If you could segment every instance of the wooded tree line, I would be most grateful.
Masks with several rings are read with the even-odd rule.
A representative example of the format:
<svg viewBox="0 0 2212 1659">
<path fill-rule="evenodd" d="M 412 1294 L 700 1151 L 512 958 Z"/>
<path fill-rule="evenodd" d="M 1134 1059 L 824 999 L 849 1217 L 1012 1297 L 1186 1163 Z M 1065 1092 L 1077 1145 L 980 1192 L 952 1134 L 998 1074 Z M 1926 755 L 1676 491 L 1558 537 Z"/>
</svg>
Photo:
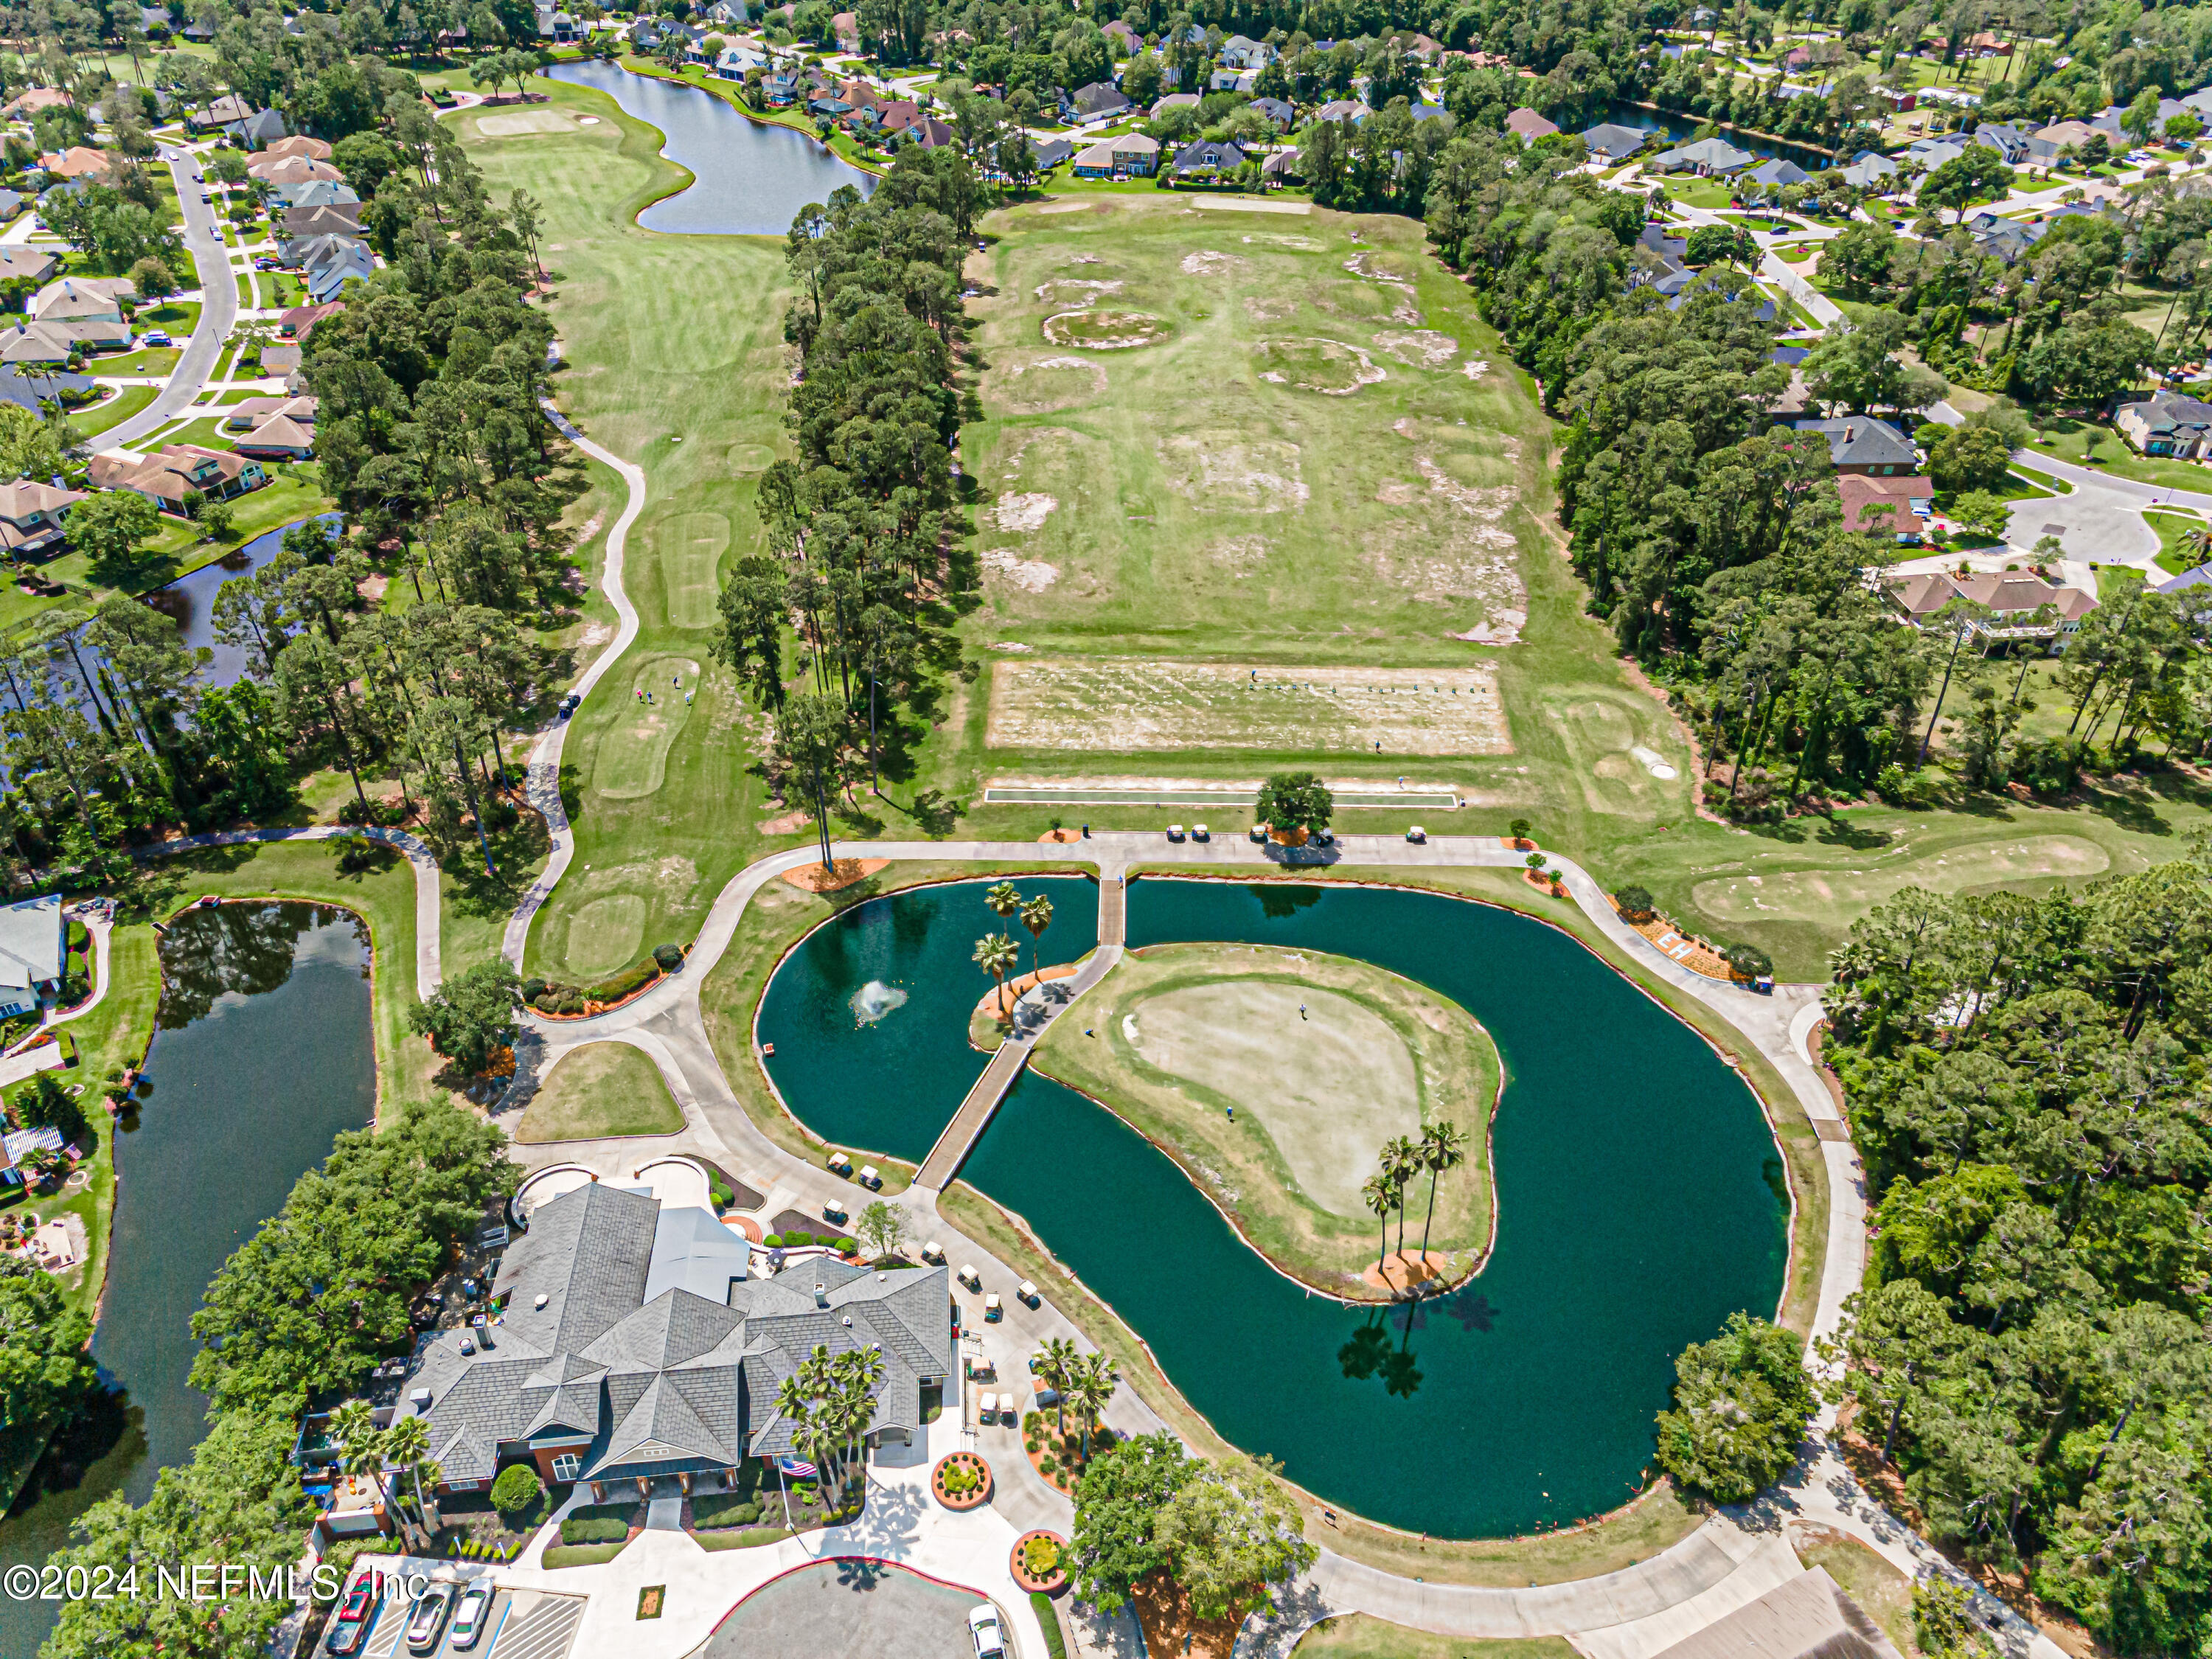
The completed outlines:
<svg viewBox="0 0 2212 1659">
<path fill-rule="evenodd" d="M 2212 1344 L 2206 1336 L 2208 1142 L 2203 1057 L 2212 1041 L 2212 851 L 2201 840 L 2183 860 L 2045 898 L 1905 892 L 1860 922 L 1835 957 L 1826 1054 L 1844 1081 L 1852 1128 L 1877 1205 L 1866 1286 L 1846 1304 L 1842 1395 L 1856 1405 L 1855 1431 L 1896 1467 L 1936 1538 L 2011 1569 L 2123 1653 L 2197 1652 L 2212 1619 Z"/>
<path fill-rule="evenodd" d="M 830 802 L 866 778 L 872 789 L 886 766 L 903 776 L 910 721 L 934 708 L 932 678 L 958 659 L 950 628 L 960 598 L 975 587 L 951 447 L 973 403 L 960 389 L 957 357 L 966 334 L 958 276 L 982 195 L 964 157 L 954 150 L 907 148 L 870 199 L 848 186 L 801 210 L 787 239 L 787 263 L 796 289 L 785 325 L 801 361 L 787 418 L 799 453 L 764 472 L 757 499 L 769 550 L 738 559 L 720 597 L 716 653 L 774 718 L 775 781 L 812 810 L 826 863 Z M 796 678 L 787 678 L 788 655 L 796 647 Z"/>
<path fill-rule="evenodd" d="M 210 1431 L 185 1464 L 161 1470 L 148 1502 L 135 1507 L 119 1495 L 101 1499 L 73 1524 L 70 1545 L 51 1559 L 60 1568 L 139 1569 L 140 1595 L 65 1601 L 45 1659 L 112 1659 L 112 1655 L 158 1652 L 181 1659 L 233 1659 L 259 1653 L 292 1603 L 229 1592 L 219 1601 L 170 1599 L 155 1594 L 155 1567 L 234 1563 L 267 1575 L 299 1562 L 313 1511 L 290 1456 L 303 1410 L 356 1389 L 378 1359 L 406 1351 L 412 1335 L 409 1304 L 481 1224 L 486 1203 L 512 1193 L 517 1176 L 501 1133 L 459 1106 L 408 1105 L 386 1129 L 343 1133 L 325 1165 L 301 1176 L 283 1209 L 228 1261 L 192 1321 L 193 1336 L 207 1344 L 194 1361 L 191 1382 L 210 1395 Z M 17 1336 L 0 1341 L 0 1376 L 18 1364 Z"/>
</svg>

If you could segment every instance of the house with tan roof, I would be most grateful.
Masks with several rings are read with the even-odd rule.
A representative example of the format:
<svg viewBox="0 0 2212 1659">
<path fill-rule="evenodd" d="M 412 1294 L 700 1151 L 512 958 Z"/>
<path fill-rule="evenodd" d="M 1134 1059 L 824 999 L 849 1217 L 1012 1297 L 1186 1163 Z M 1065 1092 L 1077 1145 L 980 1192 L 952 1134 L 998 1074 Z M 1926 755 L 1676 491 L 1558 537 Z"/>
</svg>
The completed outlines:
<svg viewBox="0 0 2212 1659">
<path fill-rule="evenodd" d="M 1844 528 L 1851 532 L 1869 531 L 1890 535 L 1900 544 L 1917 544 L 1921 541 L 1928 520 L 1933 514 L 1935 486 L 1926 476 L 1883 477 L 1844 473 L 1835 479 L 1844 504 Z"/>
<path fill-rule="evenodd" d="M 1160 146 L 1158 142 L 1138 132 L 1100 141 L 1075 155 L 1072 170 L 1077 177 L 1114 178 L 1151 177 L 1157 169 Z"/>
<path fill-rule="evenodd" d="M 33 555 L 58 550 L 64 538 L 64 517 L 68 508 L 85 498 L 85 493 L 27 480 L 0 485 L 0 545 L 10 555 Z"/>
<path fill-rule="evenodd" d="M 47 87 L 34 87 L 27 89 L 0 107 L 0 117 L 7 119 L 27 121 L 37 113 L 50 109 L 71 106 L 74 101 L 69 94 L 58 88 Z"/>
<path fill-rule="evenodd" d="M 65 151 L 41 155 L 39 165 L 50 178 L 67 180 L 104 176 L 108 170 L 112 157 L 97 149 L 80 145 L 71 147 Z"/>
<path fill-rule="evenodd" d="M 1994 615 L 1978 630 L 1990 642 L 2022 639 L 2053 639 L 2076 632 L 2083 617 L 2099 605 L 2094 596 L 2080 588 L 2054 584 L 2029 571 L 1955 573 L 1933 572 L 1889 579 L 1884 585 L 1885 594 L 1909 623 L 1920 627 L 1954 599 L 1963 599 L 1987 607 Z"/>
<path fill-rule="evenodd" d="M 305 341 L 316 325 L 344 309 L 342 301 L 292 307 L 281 313 L 278 319 L 280 334 L 286 338 Z"/>
<path fill-rule="evenodd" d="M 284 155 L 270 159 L 259 155 L 246 167 L 250 176 L 273 185 L 298 185 L 317 180 L 337 181 L 344 176 L 332 164 L 302 155 Z"/>
<path fill-rule="evenodd" d="M 121 321 L 120 297 L 136 293 L 133 284 L 126 278 L 100 279 L 70 276 L 53 281 L 37 292 L 27 304 L 28 314 L 37 320 L 56 322 L 82 320 Z"/>
<path fill-rule="evenodd" d="M 1539 138 L 1557 134 L 1559 131 L 1558 126 L 1531 108 L 1521 107 L 1514 110 L 1505 118 L 1504 127 L 1526 144 Z"/>
<path fill-rule="evenodd" d="M 60 256 L 50 249 L 21 245 L 0 246 L 0 281 L 25 280 L 43 283 L 61 269 Z"/>
<path fill-rule="evenodd" d="M 78 353 L 118 349 L 129 347 L 135 339 L 130 325 L 117 320 L 88 319 L 48 321 L 29 320 L 0 331 L 0 365 L 27 365 L 64 364 Z"/>
<path fill-rule="evenodd" d="M 313 161 L 328 161 L 332 155 L 332 146 L 326 142 L 305 135 L 297 135 L 279 139 L 267 146 L 263 155 L 276 157 L 300 155 Z"/>
<path fill-rule="evenodd" d="M 258 461 L 234 453 L 173 442 L 151 456 L 137 457 L 116 449 L 94 455 L 88 469 L 88 481 L 96 489 L 128 490 L 153 503 L 158 509 L 183 516 L 188 495 L 195 492 L 209 499 L 228 499 L 267 484 L 270 477 Z"/>
</svg>

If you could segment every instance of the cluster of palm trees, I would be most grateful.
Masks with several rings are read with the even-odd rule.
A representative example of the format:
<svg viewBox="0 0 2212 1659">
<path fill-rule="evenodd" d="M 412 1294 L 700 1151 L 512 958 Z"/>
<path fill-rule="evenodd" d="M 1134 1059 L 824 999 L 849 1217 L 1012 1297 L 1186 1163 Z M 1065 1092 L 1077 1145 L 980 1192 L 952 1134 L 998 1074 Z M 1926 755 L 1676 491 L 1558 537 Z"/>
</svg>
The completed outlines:
<svg viewBox="0 0 2212 1659">
<path fill-rule="evenodd" d="M 1440 1121 L 1425 1125 L 1419 1139 L 1400 1135 L 1386 1143 L 1380 1154 L 1378 1171 L 1364 1184 L 1361 1194 L 1367 1207 L 1379 1218 L 1382 1237 L 1378 1252 L 1378 1271 L 1388 1285 L 1389 1217 L 1395 1208 L 1399 1217 L 1399 1255 L 1404 1257 L 1406 1213 L 1404 1200 L 1407 1187 L 1424 1171 L 1429 1177 L 1426 1213 L 1421 1239 L 1421 1256 L 1425 1262 L 1439 1176 L 1463 1163 L 1467 1155 L 1467 1134 L 1454 1121 Z"/>
<path fill-rule="evenodd" d="M 1064 1438 L 1067 1410 L 1073 1408 L 1081 1428 L 1081 1449 L 1078 1462 L 1087 1462 L 1091 1436 L 1099 1415 L 1110 1401 L 1121 1379 L 1109 1358 L 1103 1353 L 1081 1354 L 1072 1340 L 1054 1337 L 1045 1342 L 1036 1361 L 1036 1374 L 1058 1394 L 1056 1413 L 1058 1431 Z"/>
<path fill-rule="evenodd" d="M 441 1467 L 429 1456 L 428 1425 L 421 1416 L 404 1417 L 382 1431 L 375 1426 L 372 1407 L 364 1401 L 352 1398 L 337 1406 L 331 1413 L 326 1431 L 340 1450 L 340 1466 L 348 1475 L 379 1476 L 390 1470 L 402 1477 L 395 1487 L 396 1510 L 403 1530 L 417 1529 L 426 1547 L 434 1533 L 424 1494 L 425 1484 L 433 1489 L 443 1480 Z"/>
<path fill-rule="evenodd" d="M 988 890 L 985 902 L 1001 921 L 1017 915 L 1031 937 L 1032 971 L 1038 970 L 1037 945 L 1053 919 L 1053 905 L 1050 898 L 1041 894 L 1025 900 L 1012 881 L 1002 881 Z M 1018 969 L 1019 950 L 1009 932 L 986 935 L 976 942 L 973 959 L 997 982 L 1001 1019 L 1007 1017 L 1004 983 L 1009 972 Z"/>
<path fill-rule="evenodd" d="M 873 1346 L 832 1355 L 825 1346 L 817 1346 L 778 1387 L 776 1409 L 792 1423 L 792 1441 L 799 1454 L 820 1471 L 832 1497 L 832 1510 L 843 1509 L 848 1482 L 874 1411 L 874 1391 L 884 1377 L 884 1364 L 879 1347 Z"/>
</svg>

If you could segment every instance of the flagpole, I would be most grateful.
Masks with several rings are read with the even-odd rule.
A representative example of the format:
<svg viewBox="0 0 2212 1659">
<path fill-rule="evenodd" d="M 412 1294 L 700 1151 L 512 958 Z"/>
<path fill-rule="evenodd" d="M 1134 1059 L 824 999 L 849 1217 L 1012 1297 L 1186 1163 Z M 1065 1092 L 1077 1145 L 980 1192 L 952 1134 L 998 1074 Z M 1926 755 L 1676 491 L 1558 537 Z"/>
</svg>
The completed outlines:
<svg viewBox="0 0 2212 1659">
<path fill-rule="evenodd" d="M 787 1530 L 795 1531 L 795 1525 L 792 1520 L 788 1503 L 788 1496 L 784 1478 L 783 1460 L 780 1455 L 775 1461 L 779 1480 L 779 1489 L 787 1521 Z"/>
</svg>

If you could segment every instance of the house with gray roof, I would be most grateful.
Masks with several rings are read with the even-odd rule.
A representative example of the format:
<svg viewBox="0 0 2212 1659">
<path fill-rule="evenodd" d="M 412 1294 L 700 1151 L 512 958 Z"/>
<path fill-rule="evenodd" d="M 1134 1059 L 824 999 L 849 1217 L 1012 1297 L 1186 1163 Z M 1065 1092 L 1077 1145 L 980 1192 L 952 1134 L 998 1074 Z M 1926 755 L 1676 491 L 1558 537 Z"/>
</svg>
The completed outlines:
<svg viewBox="0 0 2212 1659">
<path fill-rule="evenodd" d="M 1661 173 L 1691 171 L 1701 176 L 1732 173 L 1753 165 L 1757 157 L 1717 137 L 1695 141 L 1663 152 L 1647 165 Z"/>
<path fill-rule="evenodd" d="M 1918 457 L 1913 444 L 1894 426 L 1867 415 L 1856 415 L 1835 418 L 1800 420 L 1793 422 L 1796 430 L 1824 432 L 1829 441 L 1832 463 L 1836 471 L 1876 477 L 1909 476 L 1918 472 Z"/>
<path fill-rule="evenodd" d="M 1887 187 L 1887 181 L 1899 171 L 1898 163 L 1889 157 L 1870 150 L 1862 150 L 1854 156 L 1850 165 L 1841 170 L 1843 179 L 1853 187 L 1863 190 L 1881 190 Z"/>
<path fill-rule="evenodd" d="M 922 1395 L 955 1375 L 951 1301 L 945 1267 L 872 1271 L 832 1258 L 799 1259 L 770 1279 L 750 1276 L 747 1243 L 703 1208 L 666 1206 L 644 1188 L 597 1181 L 541 1204 L 502 1258 L 491 1290 L 495 1316 L 484 1326 L 434 1331 L 419 1345 L 392 1414 L 424 1419 L 446 1493 L 484 1491 L 502 1467 L 527 1462 L 547 1483 L 588 1482 L 597 1501 L 611 1488 L 673 1476 L 688 1492 L 696 1475 L 735 1476 L 742 1460 L 791 1455 L 793 1424 L 776 1407 L 777 1388 L 815 1348 L 878 1351 L 884 1364 L 866 1437 L 870 1445 L 909 1441 L 922 1424 Z"/>
<path fill-rule="evenodd" d="M 1763 163 L 1742 175 L 1742 182 L 1771 189 L 1808 182 L 1809 175 L 1788 160 L 1774 159 Z"/>
<path fill-rule="evenodd" d="M 41 992 L 58 989 L 62 980 L 66 927 L 61 895 L 58 892 L 27 899 L 0 908 L 0 1016 L 12 1016 L 37 1007 Z"/>
<path fill-rule="evenodd" d="M 1581 135 L 1590 156 L 1617 160 L 1638 154 L 1653 136 L 1650 130 L 1612 123 L 1603 123 L 1585 130 Z"/>
</svg>

